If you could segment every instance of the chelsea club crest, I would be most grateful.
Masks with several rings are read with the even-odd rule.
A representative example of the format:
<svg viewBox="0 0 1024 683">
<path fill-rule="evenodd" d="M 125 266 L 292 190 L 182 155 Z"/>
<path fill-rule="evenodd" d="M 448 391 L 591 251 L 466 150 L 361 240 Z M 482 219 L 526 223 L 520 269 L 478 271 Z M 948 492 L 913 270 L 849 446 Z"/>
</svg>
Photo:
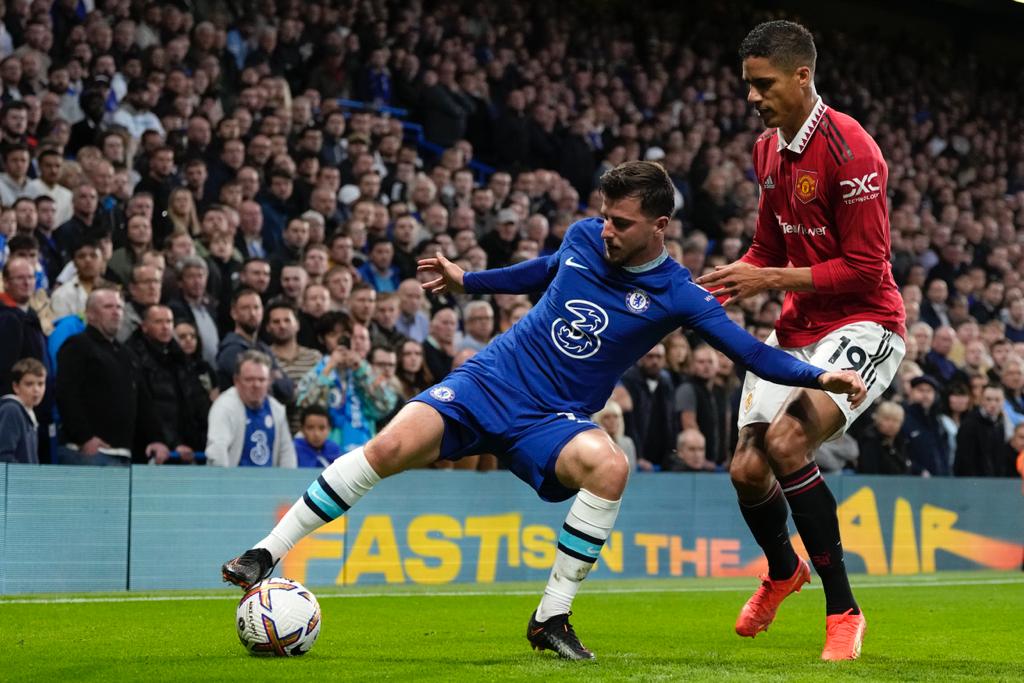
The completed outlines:
<svg viewBox="0 0 1024 683">
<path fill-rule="evenodd" d="M 436 386 L 429 391 L 430 395 L 437 400 L 443 402 L 451 402 L 455 397 L 455 392 L 450 388 L 446 386 Z"/>
<path fill-rule="evenodd" d="M 650 295 L 639 289 L 634 289 L 626 294 L 626 303 L 628 308 L 633 312 L 638 314 L 643 313 L 648 310 L 651 300 Z"/>
</svg>

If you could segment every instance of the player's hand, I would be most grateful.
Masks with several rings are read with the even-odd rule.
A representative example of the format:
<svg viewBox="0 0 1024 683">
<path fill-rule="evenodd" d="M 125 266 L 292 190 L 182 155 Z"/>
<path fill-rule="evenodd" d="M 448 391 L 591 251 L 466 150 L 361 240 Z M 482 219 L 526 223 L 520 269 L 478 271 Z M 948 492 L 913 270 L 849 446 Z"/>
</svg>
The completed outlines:
<svg viewBox="0 0 1024 683">
<path fill-rule="evenodd" d="M 738 261 L 731 264 L 715 267 L 714 271 L 698 278 L 695 282 L 699 285 L 706 288 L 720 300 L 723 306 L 733 300 L 740 300 L 754 296 L 760 292 L 772 289 L 768 269 L 760 268 L 745 262 Z"/>
<path fill-rule="evenodd" d="M 435 273 L 437 277 L 422 284 L 423 289 L 433 294 L 442 294 L 446 293 L 459 294 L 465 291 L 463 284 L 464 276 L 464 270 L 446 258 L 439 250 L 435 256 L 418 260 L 417 272 L 426 272 Z"/>
<path fill-rule="evenodd" d="M 866 398 L 867 390 L 861 376 L 854 370 L 842 370 L 833 372 L 826 372 L 819 376 L 818 381 L 822 389 L 831 393 L 846 394 L 852 407 L 857 408 Z"/>
</svg>

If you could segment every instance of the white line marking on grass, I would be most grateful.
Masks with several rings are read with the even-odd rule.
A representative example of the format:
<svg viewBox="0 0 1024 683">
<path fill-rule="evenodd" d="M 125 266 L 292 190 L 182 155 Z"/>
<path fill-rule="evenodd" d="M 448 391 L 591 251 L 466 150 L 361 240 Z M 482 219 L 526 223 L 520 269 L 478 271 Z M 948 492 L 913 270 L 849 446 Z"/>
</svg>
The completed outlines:
<svg viewBox="0 0 1024 683">
<path fill-rule="evenodd" d="M 0 598 L 0 606 L 11 604 L 86 604 L 109 603 L 198 601 L 222 601 L 235 600 L 232 595 L 192 595 L 83 597 L 53 598 Z M 350 599 L 361 598 L 436 597 L 482 597 L 507 596 L 535 596 L 539 590 L 483 590 L 415 592 L 411 591 L 363 592 L 348 593 L 338 592 L 317 594 L 318 600 L 337 598 Z M 951 587 L 963 586 L 1024 584 L 1024 579 L 1007 578 L 1003 579 L 966 579 L 962 580 L 924 579 L 913 581 L 899 581 L 854 583 L 854 588 L 861 589 L 884 588 Z M 588 595 L 604 595 L 662 593 L 695 593 L 748 592 L 751 587 L 747 585 L 706 587 L 690 586 L 670 587 L 600 588 L 584 591 Z M 804 590 L 820 590 L 820 585 L 813 584 L 804 587 Z"/>
</svg>

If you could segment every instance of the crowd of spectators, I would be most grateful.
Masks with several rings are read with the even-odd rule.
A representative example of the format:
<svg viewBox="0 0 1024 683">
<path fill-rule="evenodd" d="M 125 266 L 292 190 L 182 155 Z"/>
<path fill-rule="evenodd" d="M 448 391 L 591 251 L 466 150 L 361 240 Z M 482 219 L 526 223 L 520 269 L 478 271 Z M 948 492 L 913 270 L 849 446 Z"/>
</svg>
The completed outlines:
<svg viewBox="0 0 1024 683">
<path fill-rule="evenodd" d="M 17 362 L 30 357 L 42 362 L 46 390 L 37 409 L 39 462 L 191 462 L 204 452 L 212 464 L 320 464 L 373 436 L 404 401 L 446 375 L 528 312 L 535 296 L 425 296 L 417 279 L 416 258 L 440 250 L 468 271 L 500 267 L 555 251 L 570 223 L 600 210 L 594 184 L 602 172 L 628 159 L 658 160 L 666 167 L 677 189 L 677 210 L 666 231 L 668 253 L 695 274 L 741 256 L 754 232 L 758 194 L 749 151 L 762 126 L 746 100 L 735 49 L 748 28 L 770 16 L 741 1 L 670 10 L 624 4 L 400 2 L 22 0 L 5 4 L 0 27 L 0 236 L 4 291 L 0 296 L 0 384 L 5 390 L 40 373 Z M 848 436 L 821 449 L 823 469 L 925 475 L 1012 475 L 1024 440 L 1024 123 L 1008 114 L 1020 108 L 1021 72 L 1013 63 L 990 64 L 943 44 L 898 49 L 813 25 L 819 38 L 818 87 L 826 102 L 856 117 L 877 140 L 888 162 L 894 274 L 904 296 L 908 321 L 907 358 L 887 396 Z M 722 470 L 733 450 L 740 381 L 731 361 L 683 331 L 671 335 L 628 372 L 597 419 L 642 470 Z M 762 340 L 770 334 L 782 300 L 771 292 L 729 307 L 730 315 Z M 261 453 L 238 452 L 238 437 L 264 440 Z M 0 457 L 32 460 L 23 441 Z M 257 436 L 243 426 L 260 419 L 270 431 Z M 228 421 L 245 434 L 223 434 Z M 468 465 L 493 468 L 492 457 Z"/>
</svg>

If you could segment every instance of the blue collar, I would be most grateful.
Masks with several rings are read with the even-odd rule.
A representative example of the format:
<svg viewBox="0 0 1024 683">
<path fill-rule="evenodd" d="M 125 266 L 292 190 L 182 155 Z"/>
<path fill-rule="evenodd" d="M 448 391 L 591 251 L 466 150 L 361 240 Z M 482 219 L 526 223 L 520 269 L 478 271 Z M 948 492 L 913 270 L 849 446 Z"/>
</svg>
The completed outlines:
<svg viewBox="0 0 1024 683">
<path fill-rule="evenodd" d="M 669 257 L 667 249 L 663 249 L 660 255 L 651 261 L 637 266 L 623 266 L 624 270 L 633 273 L 642 273 L 650 271 L 664 263 Z"/>
</svg>

